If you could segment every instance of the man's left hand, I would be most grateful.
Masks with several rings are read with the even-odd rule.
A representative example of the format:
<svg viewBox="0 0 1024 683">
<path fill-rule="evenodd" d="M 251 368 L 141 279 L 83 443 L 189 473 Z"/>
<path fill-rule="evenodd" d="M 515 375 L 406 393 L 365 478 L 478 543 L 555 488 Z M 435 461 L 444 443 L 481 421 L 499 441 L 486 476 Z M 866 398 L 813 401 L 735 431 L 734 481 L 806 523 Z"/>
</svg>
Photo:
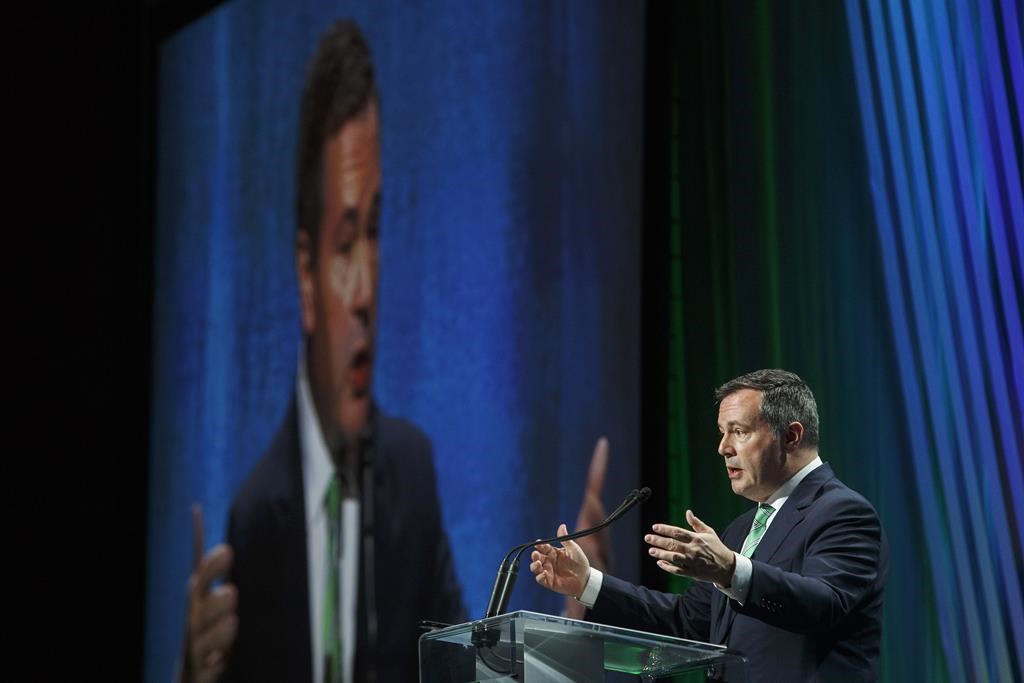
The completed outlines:
<svg viewBox="0 0 1024 683">
<path fill-rule="evenodd" d="M 653 533 L 645 536 L 644 540 L 652 546 L 649 550 L 650 555 L 656 558 L 661 569 L 672 574 L 716 583 L 727 588 L 731 583 L 735 567 L 735 555 L 719 538 L 715 531 L 695 516 L 691 510 L 686 510 L 686 518 L 693 531 L 665 524 L 656 524 L 652 526 Z"/>
</svg>

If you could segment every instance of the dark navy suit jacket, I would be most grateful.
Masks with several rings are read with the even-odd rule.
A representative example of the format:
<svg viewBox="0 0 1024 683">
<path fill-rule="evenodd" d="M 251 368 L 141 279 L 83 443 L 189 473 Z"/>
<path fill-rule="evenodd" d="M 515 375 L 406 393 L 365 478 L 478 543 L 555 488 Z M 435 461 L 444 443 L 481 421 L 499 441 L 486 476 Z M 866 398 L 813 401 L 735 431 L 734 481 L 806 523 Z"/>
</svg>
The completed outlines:
<svg viewBox="0 0 1024 683">
<path fill-rule="evenodd" d="M 409 423 L 373 412 L 373 462 L 374 576 L 370 582 L 360 569 L 357 648 L 355 668 L 356 681 L 418 681 L 418 620 L 434 620 L 453 624 L 466 620 L 447 536 L 442 527 L 430 442 L 422 432 Z M 228 535 L 235 557 L 230 579 L 238 588 L 238 634 L 224 679 L 234 681 L 274 681 L 307 682 L 312 680 L 308 571 L 303 483 L 297 412 L 294 400 L 272 444 L 244 483 L 231 507 Z M 375 595 L 376 645 L 369 646 L 366 593 L 371 584 Z M 364 567 L 362 546 L 359 566 Z"/>
<path fill-rule="evenodd" d="M 872 504 L 838 480 L 827 463 L 812 471 L 801 482 L 774 519 L 753 554 L 749 595 L 742 606 L 706 582 L 694 581 L 683 595 L 660 593 L 606 575 L 590 617 L 594 621 L 725 645 L 748 658 L 750 681 L 876 681 L 880 641 L 883 591 L 888 571 L 888 544 Z M 720 537 L 729 548 L 739 551 L 750 528 L 755 509 L 735 519 Z"/>
</svg>

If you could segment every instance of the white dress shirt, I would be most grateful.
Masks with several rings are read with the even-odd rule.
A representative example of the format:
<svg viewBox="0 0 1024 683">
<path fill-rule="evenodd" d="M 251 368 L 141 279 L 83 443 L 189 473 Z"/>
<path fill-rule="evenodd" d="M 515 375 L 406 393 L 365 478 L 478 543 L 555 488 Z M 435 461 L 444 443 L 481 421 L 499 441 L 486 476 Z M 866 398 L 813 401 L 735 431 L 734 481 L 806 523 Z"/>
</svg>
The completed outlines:
<svg viewBox="0 0 1024 683">
<path fill-rule="evenodd" d="M 715 584 L 716 588 L 742 605 L 745 601 L 749 591 L 752 568 L 751 560 L 734 550 L 735 568 L 732 580 L 728 588 Z M 782 507 L 802 480 L 812 471 L 824 463 L 816 456 L 813 460 L 795 474 L 764 502 L 771 505 L 776 510 L 765 523 L 765 533 Z M 599 594 L 603 580 L 603 573 L 592 567 L 583 593 L 577 599 L 588 608 L 592 608 Z"/>
<path fill-rule="evenodd" d="M 321 430 L 311 393 L 304 353 L 300 359 L 297 377 L 297 404 L 304 491 L 309 589 L 309 606 L 313 683 L 319 683 L 323 680 L 325 648 L 322 623 L 326 575 L 327 529 L 325 498 L 335 467 Z M 338 614 L 340 621 L 343 682 L 352 682 L 356 629 L 356 606 L 358 571 L 358 549 L 359 499 L 349 495 L 342 500 L 341 549 Z"/>
</svg>

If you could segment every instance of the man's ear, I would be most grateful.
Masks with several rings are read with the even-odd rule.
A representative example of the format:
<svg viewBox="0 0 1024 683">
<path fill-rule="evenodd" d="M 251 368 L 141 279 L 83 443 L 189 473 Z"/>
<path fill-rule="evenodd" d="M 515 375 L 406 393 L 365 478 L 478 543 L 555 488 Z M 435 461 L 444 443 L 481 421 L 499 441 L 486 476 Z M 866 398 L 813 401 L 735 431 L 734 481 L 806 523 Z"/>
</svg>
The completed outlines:
<svg viewBox="0 0 1024 683">
<path fill-rule="evenodd" d="M 310 335 L 314 332 L 316 325 L 316 309 L 315 304 L 316 284 L 314 270 L 314 256 L 312 238 L 307 230 L 301 229 L 296 232 L 295 254 L 296 270 L 300 300 L 300 313 L 303 331 L 305 335 Z"/>
<path fill-rule="evenodd" d="M 784 437 L 784 451 L 789 452 L 796 451 L 802 444 L 804 433 L 804 426 L 799 421 L 794 421 L 788 425 Z"/>
</svg>

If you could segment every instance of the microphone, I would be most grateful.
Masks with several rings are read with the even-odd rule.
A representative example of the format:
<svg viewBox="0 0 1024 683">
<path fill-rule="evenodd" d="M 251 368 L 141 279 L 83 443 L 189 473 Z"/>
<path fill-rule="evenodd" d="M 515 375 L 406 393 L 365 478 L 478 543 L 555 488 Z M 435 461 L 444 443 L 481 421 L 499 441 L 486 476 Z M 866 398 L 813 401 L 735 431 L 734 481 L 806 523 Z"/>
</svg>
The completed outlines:
<svg viewBox="0 0 1024 683">
<path fill-rule="evenodd" d="M 633 489 L 617 509 L 610 514 L 603 522 L 591 528 L 552 538 L 532 541 L 515 547 L 506 554 L 500 566 L 484 618 L 494 617 L 506 611 L 513 587 L 518 573 L 520 557 L 523 551 L 538 544 L 560 543 L 592 534 L 603 529 L 619 519 L 635 506 L 647 500 L 651 495 L 651 489 L 645 486 L 641 490 Z"/>
</svg>

